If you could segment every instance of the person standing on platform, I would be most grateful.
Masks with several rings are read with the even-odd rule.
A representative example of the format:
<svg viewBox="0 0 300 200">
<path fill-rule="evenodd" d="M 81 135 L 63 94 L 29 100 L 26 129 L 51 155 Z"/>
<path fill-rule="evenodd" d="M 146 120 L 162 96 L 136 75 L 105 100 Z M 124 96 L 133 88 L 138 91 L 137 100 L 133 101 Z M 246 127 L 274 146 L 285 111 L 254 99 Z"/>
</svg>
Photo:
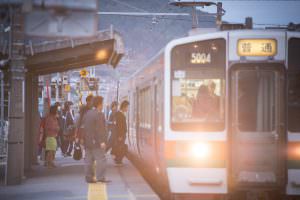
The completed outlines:
<svg viewBox="0 0 300 200">
<path fill-rule="evenodd" d="M 73 105 L 73 103 L 69 101 L 66 101 L 64 105 L 64 128 L 63 132 L 65 145 L 66 151 L 66 156 L 71 156 L 73 150 L 75 135 L 75 126 L 73 114 L 71 110 L 71 105 Z"/>
<path fill-rule="evenodd" d="M 86 104 L 81 107 L 79 113 L 79 118 L 77 122 L 77 127 L 75 136 L 76 138 L 76 143 L 80 143 L 83 144 L 83 134 L 84 134 L 82 125 L 82 121 L 84 116 L 87 112 L 88 110 L 92 109 L 93 105 L 93 95 L 88 95 L 86 98 Z"/>
<path fill-rule="evenodd" d="M 57 102 L 53 105 L 57 106 L 57 111 L 58 115 L 57 116 L 59 117 L 57 117 L 60 129 L 58 134 L 57 141 L 58 145 L 59 146 L 57 147 L 61 149 L 62 156 L 63 155 L 67 152 L 63 152 L 63 146 L 62 146 L 64 141 L 63 138 L 63 128 L 64 122 L 62 110 L 60 102 Z"/>
<path fill-rule="evenodd" d="M 103 97 L 97 95 L 93 100 L 93 104 L 94 108 L 90 110 L 83 116 L 82 125 L 84 133 L 85 160 L 85 177 L 87 182 L 90 183 L 101 182 L 106 183 L 110 181 L 105 178 L 106 163 L 106 159 L 105 155 L 106 151 L 106 130 L 105 117 L 102 111 L 103 107 Z M 94 168 L 94 162 L 96 162 L 96 168 Z M 94 173 L 94 169 L 97 171 Z M 96 177 L 93 177 L 95 173 Z"/>
<path fill-rule="evenodd" d="M 109 134 L 109 138 L 107 143 L 107 147 L 106 151 L 108 151 L 112 148 L 114 143 L 115 143 L 116 139 L 116 120 L 117 106 L 117 102 L 115 101 L 113 101 L 111 105 L 111 109 L 108 116 L 108 122 L 107 120 Z"/>
<path fill-rule="evenodd" d="M 120 108 L 120 109 L 116 114 L 116 127 L 117 137 L 115 143 L 113 147 L 113 151 L 115 155 L 115 163 L 117 166 L 121 166 L 123 164 L 122 162 L 123 158 L 127 152 L 127 145 L 125 144 L 127 129 L 126 117 L 126 113 L 128 109 L 129 103 L 127 100 L 125 100 L 121 103 Z"/>
<path fill-rule="evenodd" d="M 40 160 L 43 161 L 44 161 L 44 165 L 47 166 L 46 155 L 46 140 L 45 125 L 46 117 L 40 117 L 39 135 L 39 150 Z"/>
<path fill-rule="evenodd" d="M 49 115 L 46 117 L 45 122 L 45 126 L 46 142 L 45 140 L 46 146 L 46 166 L 47 164 L 48 168 L 52 168 L 56 167 L 54 163 L 55 155 L 57 147 L 57 142 L 56 137 L 58 136 L 59 128 L 59 124 L 57 118 L 57 106 L 51 106 L 50 108 Z"/>
</svg>

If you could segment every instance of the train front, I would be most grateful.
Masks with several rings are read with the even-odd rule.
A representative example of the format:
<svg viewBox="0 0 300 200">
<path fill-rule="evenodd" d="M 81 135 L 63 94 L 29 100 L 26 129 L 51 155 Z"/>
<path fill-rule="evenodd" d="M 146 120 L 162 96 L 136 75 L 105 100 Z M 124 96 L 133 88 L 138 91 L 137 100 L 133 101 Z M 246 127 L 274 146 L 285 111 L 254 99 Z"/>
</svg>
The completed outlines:
<svg viewBox="0 0 300 200">
<path fill-rule="evenodd" d="M 227 193 L 227 168 L 228 164 L 227 160 L 226 117 L 226 41 L 223 37 L 217 38 L 208 38 L 202 41 L 193 37 L 189 37 L 183 39 L 177 40 L 168 45 L 166 49 L 165 59 L 166 63 L 165 80 L 165 92 L 166 96 L 165 103 L 165 139 L 166 141 L 165 152 L 168 178 L 171 192 L 178 198 L 182 196 L 191 195 L 196 195 L 195 198 L 199 199 L 200 197 L 207 198 L 212 195 Z"/>
<path fill-rule="evenodd" d="M 287 144 L 287 132 L 286 73 L 287 69 L 286 54 L 286 32 L 258 31 L 243 31 L 221 32 L 184 38 L 173 41 L 166 47 L 165 60 L 165 92 L 166 96 L 165 103 L 165 156 L 170 189 L 176 200 L 187 195 L 193 196 L 197 199 L 208 199 L 218 197 L 225 197 L 232 193 L 236 199 L 260 198 L 267 199 L 281 199 L 286 192 L 287 180 L 286 156 Z"/>
</svg>

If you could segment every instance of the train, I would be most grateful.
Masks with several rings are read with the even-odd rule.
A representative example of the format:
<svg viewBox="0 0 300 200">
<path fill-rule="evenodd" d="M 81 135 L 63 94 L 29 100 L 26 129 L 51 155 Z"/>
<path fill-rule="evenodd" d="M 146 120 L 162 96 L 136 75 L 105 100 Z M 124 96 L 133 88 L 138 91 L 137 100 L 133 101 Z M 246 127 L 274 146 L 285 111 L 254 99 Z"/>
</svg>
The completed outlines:
<svg viewBox="0 0 300 200">
<path fill-rule="evenodd" d="M 167 185 L 169 196 L 164 198 L 173 200 L 184 199 L 266 199 L 270 200 L 295 199 L 300 199 L 300 52 L 300 32 L 287 30 L 263 29 L 245 29 L 243 30 L 227 30 L 196 34 L 173 40 L 146 64 L 125 81 L 120 84 L 120 99 L 127 99 L 130 103 L 128 114 L 128 130 L 127 141 L 130 157 L 139 163 L 142 168 L 147 169 L 147 175 L 156 181 L 154 185 Z"/>
</svg>

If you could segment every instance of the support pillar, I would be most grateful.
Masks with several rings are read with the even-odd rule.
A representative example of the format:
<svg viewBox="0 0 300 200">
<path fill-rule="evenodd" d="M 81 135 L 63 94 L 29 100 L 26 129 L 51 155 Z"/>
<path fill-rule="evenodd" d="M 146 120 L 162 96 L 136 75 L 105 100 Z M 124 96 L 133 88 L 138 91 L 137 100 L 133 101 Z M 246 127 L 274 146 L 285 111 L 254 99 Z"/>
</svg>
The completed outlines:
<svg viewBox="0 0 300 200">
<path fill-rule="evenodd" d="M 24 147 L 24 168 L 25 172 L 30 170 L 31 168 L 31 161 L 30 157 L 31 147 L 31 124 L 32 118 L 31 120 L 32 114 L 32 109 L 33 107 L 31 103 L 28 102 L 31 101 L 32 97 L 32 83 L 31 78 L 32 80 L 32 75 L 30 74 L 26 74 L 25 83 L 26 83 L 25 92 L 26 95 L 25 100 L 25 128 Z"/>
<path fill-rule="evenodd" d="M 38 76 L 31 74 L 27 73 L 26 76 L 26 85 L 25 114 L 25 123 L 26 121 L 25 128 L 26 132 L 25 133 L 24 150 L 25 161 L 24 163 L 25 171 L 27 171 L 31 170 L 31 166 L 38 163 L 37 157 L 38 139 L 38 132 L 40 121 L 40 119 L 38 109 Z"/>
<path fill-rule="evenodd" d="M 9 123 L 8 146 L 8 153 L 7 170 L 6 185 L 12 185 L 19 184 L 22 182 L 24 171 L 24 131 L 25 133 L 24 124 L 24 76 L 25 72 L 24 61 L 24 40 L 23 23 L 22 16 L 20 8 L 10 7 L 11 32 L 10 41 L 10 59 L 9 77 L 10 89 L 9 112 Z"/>
<path fill-rule="evenodd" d="M 38 86 L 39 82 L 38 77 L 37 75 L 33 75 L 32 80 L 32 100 L 31 102 L 33 106 L 32 113 L 32 118 L 31 127 L 32 127 L 31 131 L 32 135 L 32 144 L 33 150 L 32 148 L 31 156 L 32 164 L 38 164 L 38 147 L 39 129 L 41 117 L 39 111 L 39 101 Z"/>
</svg>

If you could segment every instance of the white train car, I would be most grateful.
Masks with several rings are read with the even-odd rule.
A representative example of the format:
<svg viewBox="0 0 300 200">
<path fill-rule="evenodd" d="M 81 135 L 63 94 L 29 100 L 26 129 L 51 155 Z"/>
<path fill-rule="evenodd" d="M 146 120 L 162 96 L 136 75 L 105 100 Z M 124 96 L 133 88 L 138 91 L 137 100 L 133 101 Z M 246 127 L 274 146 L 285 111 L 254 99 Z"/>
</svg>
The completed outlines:
<svg viewBox="0 0 300 200">
<path fill-rule="evenodd" d="M 172 197 L 165 198 L 180 199 L 259 199 L 280 200 L 289 198 L 300 199 L 300 193 L 300 33 L 283 30 L 229 30 L 196 35 L 173 40 L 146 65 L 130 77 L 128 81 L 121 83 L 122 91 L 120 95 L 130 101 L 130 106 L 128 116 L 128 141 L 130 155 L 136 160 L 143 164 L 144 168 L 151 169 L 146 173 L 157 181 L 155 185 L 166 182 Z"/>
</svg>

